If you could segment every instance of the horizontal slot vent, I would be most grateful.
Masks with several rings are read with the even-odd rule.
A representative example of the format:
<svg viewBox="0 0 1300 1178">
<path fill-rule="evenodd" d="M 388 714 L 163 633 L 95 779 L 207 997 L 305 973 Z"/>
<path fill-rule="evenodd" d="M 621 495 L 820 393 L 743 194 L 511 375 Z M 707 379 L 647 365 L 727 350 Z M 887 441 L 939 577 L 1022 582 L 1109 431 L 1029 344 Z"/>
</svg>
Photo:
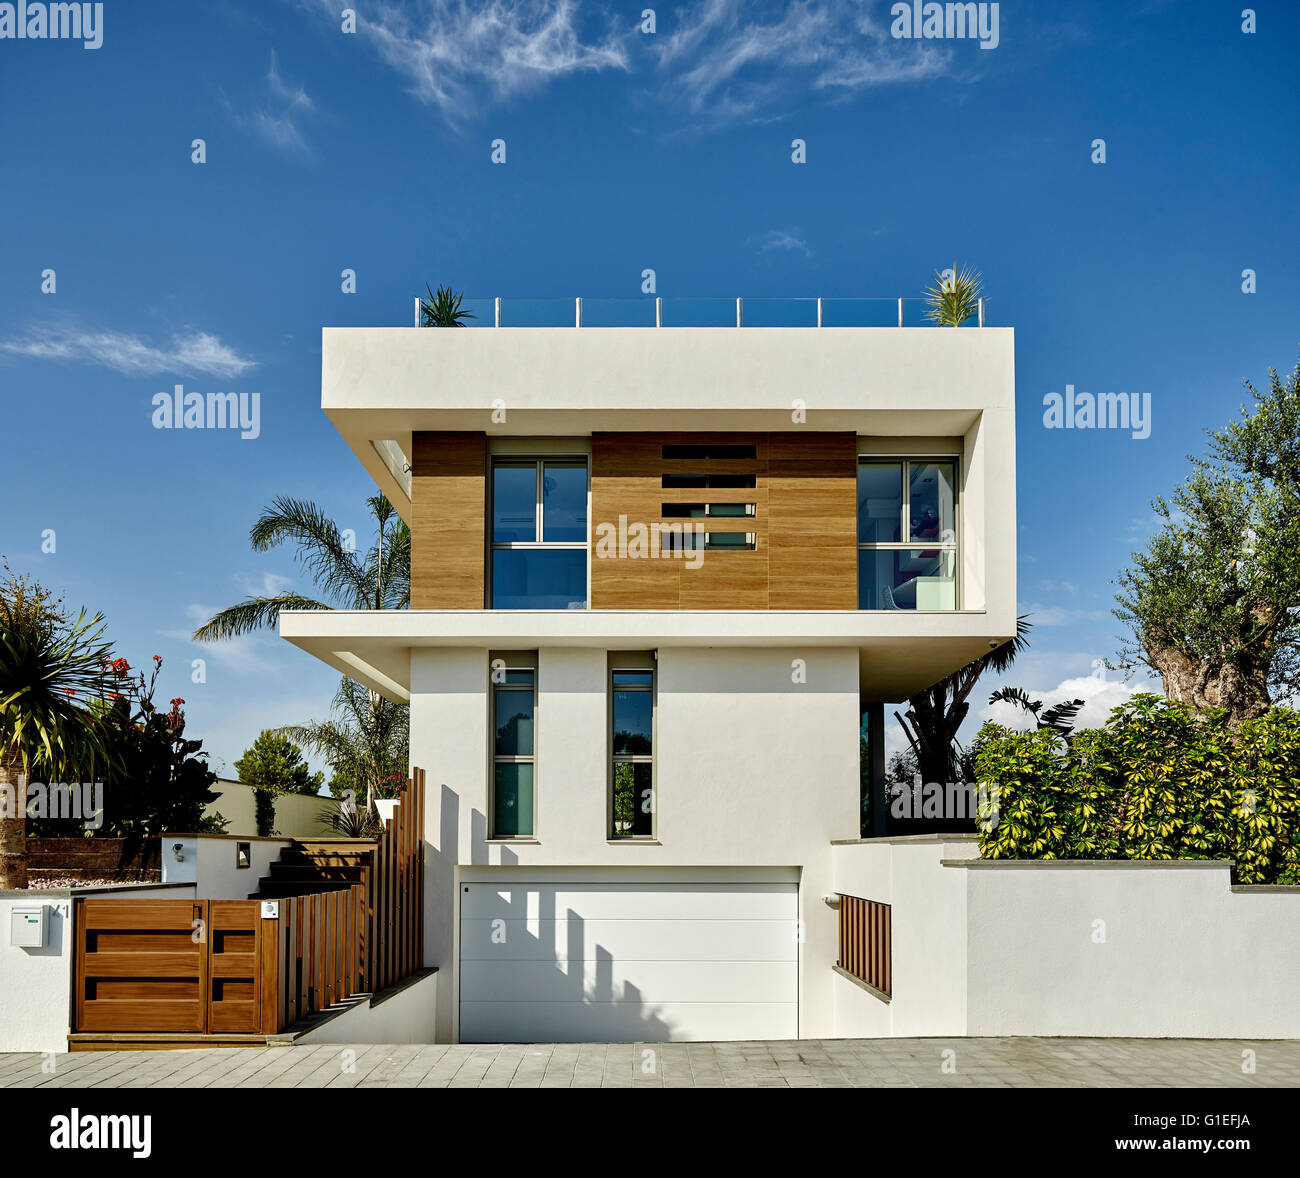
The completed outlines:
<svg viewBox="0 0 1300 1178">
<path fill-rule="evenodd" d="M 756 487 L 756 476 L 752 474 L 715 474 L 692 473 L 688 474 L 665 474 L 661 476 L 661 485 L 663 489 L 750 489 Z"/>
<path fill-rule="evenodd" d="M 756 547 L 756 534 L 743 532 L 673 533 L 662 532 L 661 537 L 661 552 L 680 552 L 706 550 L 753 551 Z"/>
<path fill-rule="evenodd" d="M 665 518 L 751 517 L 756 514 L 756 505 L 751 503 L 663 503 L 661 515 Z"/>
<path fill-rule="evenodd" d="M 664 444 L 662 448 L 662 458 L 667 459 L 743 460 L 756 458 L 756 445 L 749 444 Z"/>
</svg>

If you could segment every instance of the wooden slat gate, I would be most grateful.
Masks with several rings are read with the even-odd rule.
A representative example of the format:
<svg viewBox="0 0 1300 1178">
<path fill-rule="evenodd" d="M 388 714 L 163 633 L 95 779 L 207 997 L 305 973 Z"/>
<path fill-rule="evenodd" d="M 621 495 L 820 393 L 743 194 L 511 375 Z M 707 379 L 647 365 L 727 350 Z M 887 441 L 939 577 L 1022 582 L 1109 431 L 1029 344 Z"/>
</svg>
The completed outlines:
<svg viewBox="0 0 1300 1178">
<path fill-rule="evenodd" d="M 279 921 L 262 919 L 258 900 L 165 900 L 80 898 L 75 901 L 76 950 L 73 1031 L 81 1032 L 271 1033 L 279 1030 L 278 975 Z"/>
<path fill-rule="evenodd" d="M 425 775 L 416 769 L 379 840 L 321 840 L 327 844 L 361 845 L 371 851 L 360 883 L 272 901 L 248 900 L 177 900 L 77 898 L 73 1032 L 165 1032 L 211 1034 L 273 1034 L 358 992 L 378 992 L 417 971 L 423 962 L 423 930 Z"/>
</svg>

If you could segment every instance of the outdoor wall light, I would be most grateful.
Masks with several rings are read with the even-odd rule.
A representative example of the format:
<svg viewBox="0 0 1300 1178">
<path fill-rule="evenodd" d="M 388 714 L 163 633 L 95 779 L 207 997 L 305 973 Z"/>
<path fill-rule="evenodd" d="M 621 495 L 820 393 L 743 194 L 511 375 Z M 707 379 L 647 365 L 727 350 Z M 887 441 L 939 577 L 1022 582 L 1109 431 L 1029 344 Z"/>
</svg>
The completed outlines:
<svg viewBox="0 0 1300 1178">
<path fill-rule="evenodd" d="M 173 854 L 177 862 L 184 862 L 183 844 L 178 842 L 172 845 Z"/>
<path fill-rule="evenodd" d="M 238 842 L 236 845 L 236 867 L 243 869 L 251 867 L 251 852 L 250 843 L 246 842 Z"/>
</svg>

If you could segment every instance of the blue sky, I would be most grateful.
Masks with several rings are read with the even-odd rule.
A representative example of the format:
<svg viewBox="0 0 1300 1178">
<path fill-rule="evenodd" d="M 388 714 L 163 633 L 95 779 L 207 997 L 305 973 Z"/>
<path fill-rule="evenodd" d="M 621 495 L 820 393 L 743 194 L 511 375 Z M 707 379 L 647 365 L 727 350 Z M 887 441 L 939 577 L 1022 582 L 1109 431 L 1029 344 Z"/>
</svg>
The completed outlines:
<svg viewBox="0 0 1300 1178">
<path fill-rule="evenodd" d="M 1075 681 L 1118 647 L 1110 581 L 1153 526 L 1148 500 L 1177 482 L 1205 427 L 1221 425 L 1242 401 L 1241 379 L 1294 365 L 1300 338 L 1296 55 L 1300 8 L 1261 5 L 1255 34 L 1243 34 L 1240 3 L 1000 3 L 998 44 L 892 38 L 889 3 L 762 4 L 725 0 L 657 9 L 654 34 L 637 27 L 646 3 L 357 4 L 357 32 L 340 30 L 341 3 L 108 3 L 99 50 L 64 41 L 0 40 L 0 398 L 6 442 L 0 548 L 12 564 L 107 616 L 118 650 L 135 664 L 163 655 L 162 698 L 185 697 L 191 728 L 225 771 L 261 728 L 324 715 L 336 675 L 273 636 L 197 649 L 187 635 L 211 610 L 253 592 L 299 582 L 289 552 L 252 555 L 246 535 L 261 506 L 280 492 L 309 497 L 364 535 L 365 474 L 318 409 L 321 326 L 407 323 L 426 280 L 478 295 L 637 298 L 648 267 L 662 296 L 917 297 L 936 268 L 963 260 L 983 271 L 991 323 L 1016 328 L 1021 602 L 1037 621 L 1033 647 L 1011 679 L 1049 697 L 1085 692 L 1100 710 L 1124 689 Z M 188 390 L 260 393 L 262 434 L 151 428 L 152 396 L 179 382 Z M 1065 388 L 1151 394 L 1152 434 L 1044 429 L 1043 397 Z M 189 682 L 193 657 L 207 658 L 207 683 Z M 791 163 L 791 139 L 807 142 L 807 163 Z M 342 269 L 357 271 L 356 294 L 340 292 Z M 490 162 L 492 140 L 506 140 L 507 163 Z M 190 162 L 193 139 L 206 141 L 207 163 Z M 1246 268 L 1257 271 L 1257 294 L 1241 292 Z M 1096 138 L 1106 140 L 1106 164 L 1090 162 Z M 56 294 L 41 293 L 44 270 L 56 271 Z M 56 552 L 40 551 L 44 530 L 55 530 Z"/>
</svg>

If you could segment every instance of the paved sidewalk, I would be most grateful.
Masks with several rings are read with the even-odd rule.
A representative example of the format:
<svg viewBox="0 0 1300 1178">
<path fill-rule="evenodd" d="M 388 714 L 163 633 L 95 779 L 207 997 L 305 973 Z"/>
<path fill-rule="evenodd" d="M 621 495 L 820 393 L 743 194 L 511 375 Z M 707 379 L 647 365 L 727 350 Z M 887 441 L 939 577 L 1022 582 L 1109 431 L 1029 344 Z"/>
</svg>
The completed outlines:
<svg viewBox="0 0 1300 1178">
<path fill-rule="evenodd" d="M 817 1040 L 770 1042 L 638 1044 L 320 1046 L 66 1054 L 62 1055 L 0 1054 L 0 1087 L 81 1088 L 563 1087 L 1144 1087 L 1300 1087 L 1300 1041 L 1175 1040 L 1013 1039 L 962 1039 Z"/>
</svg>

